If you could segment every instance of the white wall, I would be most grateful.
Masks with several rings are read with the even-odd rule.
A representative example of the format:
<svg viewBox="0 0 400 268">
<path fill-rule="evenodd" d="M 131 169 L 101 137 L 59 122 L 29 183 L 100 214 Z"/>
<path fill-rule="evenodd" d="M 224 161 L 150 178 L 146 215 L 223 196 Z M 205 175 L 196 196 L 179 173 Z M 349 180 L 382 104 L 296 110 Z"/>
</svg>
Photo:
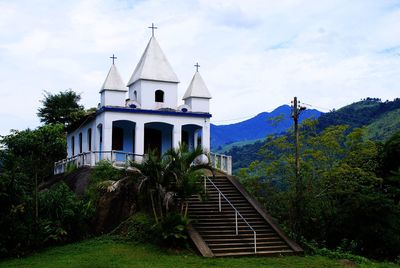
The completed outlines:
<svg viewBox="0 0 400 268">
<path fill-rule="evenodd" d="M 67 134 L 67 147 L 68 157 L 74 156 L 72 154 L 71 137 L 75 136 L 75 155 L 79 154 L 79 133 L 82 133 L 82 152 L 87 152 L 89 151 L 87 131 L 90 127 L 92 130 L 92 151 L 110 151 L 112 147 L 112 131 L 113 121 L 124 120 L 130 121 L 135 123 L 135 153 L 141 155 L 144 153 L 144 127 L 146 123 L 160 122 L 173 125 L 172 138 L 172 145 L 176 148 L 181 140 L 182 139 L 181 134 L 182 126 L 187 125 L 198 125 L 202 130 L 202 146 L 205 151 L 210 151 L 210 119 L 205 117 L 179 116 L 173 115 L 151 114 L 128 113 L 107 111 L 97 115 L 96 119 L 84 125 L 80 128 L 72 132 Z M 101 125 L 102 133 L 102 146 L 100 149 L 100 137 L 98 129 L 98 125 Z M 131 144 L 129 147 L 133 147 Z"/>
<path fill-rule="evenodd" d="M 192 112 L 202 112 L 209 113 L 209 104 L 210 100 L 209 99 L 201 98 L 189 98 L 185 100 L 185 104 L 190 106 Z"/>
<path fill-rule="evenodd" d="M 76 155 L 80 153 L 79 134 L 82 133 L 82 152 L 88 152 L 89 150 L 88 129 L 91 128 L 92 134 L 91 143 L 92 151 L 95 150 L 95 135 L 96 129 L 95 124 L 95 119 L 87 124 L 86 124 L 80 128 L 70 133 L 68 133 L 67 138 L 67 154 L 68 158 L 73 156 L 72 151 L 72 138 L 73 136 L 75 140 L 74 155 Z"/>
<path fill-rule="evenodd" d="M 101 93 L 101 103 L 100 101 L 101 107 L 105 106 L 124 107 L 125 105 L 126 96 L 126 92 L 122 91 L 108 90 L 103 90 Z"/>
<path fill-rule="evenodd" d="M 166 82 L 154 81 L 143 80 L 139 80 L 129 87 L 129 98 L 135 101 L 134 92 L 136 89 L 137 95 L 137 100 L 140 104 L 142 109 L 152 109 L 154 110 L 162 108 L 166 108 L 177 109 L 177 102 L 178 98 L 177 93 L 177 83 Z M 164 91 L 164 103 L 159 103 L 155 102 L 155 91 L 160 90 Z"/>
</svg>

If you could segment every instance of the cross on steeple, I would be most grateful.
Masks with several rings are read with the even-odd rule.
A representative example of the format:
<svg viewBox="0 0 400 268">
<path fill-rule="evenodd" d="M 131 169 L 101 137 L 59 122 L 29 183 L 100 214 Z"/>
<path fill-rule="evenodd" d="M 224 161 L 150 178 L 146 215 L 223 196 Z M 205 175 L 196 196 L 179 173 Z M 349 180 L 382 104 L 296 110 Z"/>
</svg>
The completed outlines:
<svg viewBox="0 0 400 268">
<path fill-rule="evenodd" d="M 110 57 L 112 60 L 113 66 L 114 64 L 114 60 L 118 58 L 114 56 L 114 55 L 113 53 L 112 57 Z"/>
<path fill-rule="evenodd" d="M 147 27 L 152 29 L 152 37 L 154 37 L 154 30 L 158 28 L 159 27 L 154 26 L 154 23 L 151 23 L 153 24 L 149 27 Z"/>
<path fill-rule="evenodd" d="M 198 69 L 200 66 L 198 62 L 194 65 L 196 68 L 196 72 L 198 72 Z"/>
</svg>

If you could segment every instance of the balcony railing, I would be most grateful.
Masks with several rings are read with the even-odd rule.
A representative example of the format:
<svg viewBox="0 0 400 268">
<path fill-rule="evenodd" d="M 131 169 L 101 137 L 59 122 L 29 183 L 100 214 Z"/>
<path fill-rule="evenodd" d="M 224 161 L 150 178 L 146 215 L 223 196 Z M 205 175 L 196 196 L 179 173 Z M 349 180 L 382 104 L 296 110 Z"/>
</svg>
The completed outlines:
<svg viewBox="0 0 400 268">
<path fill-rule="evenodd" d="M 55 162 L 54 167 L 54 174 L 61 174 L 66 172 L 70 167 L 77 168 L 86 166 L 90 167 L 95 165 L 102 160 L 107 160 L 111 162 L 114 166 L 128 166 L 131 161 L 141 162 L 143 158 L 143 155 L 137 155 L 129 152 L 119 151 L 93 151 L 91 152 L 87 152 L 81 153 L 72 157 L 68 158 Z M 225 173 L 232 176 L 232 157 L 230 156 L 213 153 L 209 154 L 212 167 Z"/>
<path fill-rule="evenodd" d="M 232 157 L 227 155 L 212 153 L 210 153 L 210 158 L 212 167 L 216 169 L 224 172 L 228 174 L 228 175 L 232 175 Z"/>
<path fill-rule="evenodd" d="M 70 166 L 78 167 L 89 166 L 94 166 L 102 160 L 108 160 L 116 166 L 128 166 L 130 161 L 135 161 L 140 162 L 144 156 L 140 155 L 136 155 L 132 153 L 120 151 L 93 151 L 91 152 L 87 152 L 81 153 L 72 157 L 68 158 L 55 162 L 54 167 L 54 174 L 61 174 L 66 172 Z"/>
</svg>

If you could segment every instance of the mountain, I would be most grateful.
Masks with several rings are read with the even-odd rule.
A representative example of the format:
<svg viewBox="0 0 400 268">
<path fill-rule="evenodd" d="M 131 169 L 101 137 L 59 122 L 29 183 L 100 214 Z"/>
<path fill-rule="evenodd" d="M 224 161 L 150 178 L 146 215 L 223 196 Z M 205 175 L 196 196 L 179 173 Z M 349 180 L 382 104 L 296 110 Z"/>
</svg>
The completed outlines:
<svg viewBox="0 0 400 268">
<path fill-rule="evenodd" d="M 238 123 L 227 125 L 211 125 L 211 147 L 215 150 L 221 149 L 222 146 L 237 142 L 254 141 L 262 139 L 271 134 L 277 134 L 285 132 L 293 125 L 293 120 L 291 117 L 291 107 L 287 105 L 283 105 L 270 112 L 271 113 L 265 112 L 261 113 L 250 119 Z M 318 110 L 310 109 L 303 112 L 300 118 L 300 122 L 305 119 L 312 118 L 316 119 L 322 114 Z"/>
<path fill-rule="evenodd" d="M 362 100 L 343 107 L 337 110 L 334 110 L 328 113 L 323 114 L 318 120 L 319 122 L 317 126 L 319 130 L 322 130 L 329 126 L 334 125 L 348 125 L 353 128 L 367 126 L 379 120 L 384 121 L 387 116 L 388 118 L 388 113 L 395 111 L 400 109 L 400 98 L 397 98 L 392 101 L 387 101 L 383 102 L 378 98 L 367 98 Z M 382 138 L 384 133 L 378 133 L 383 130 L 377 132 L 374 138 L 378 139 Z M 400 120 L 400 118 L 393 117 L 391 122 L 388 120 L 387 124 L 397 122 Z M 395 128 L 395 125 L 392 127 Z"/>
<path fill-rule="evenodd" d="M 376 141 L 380 141 L 384 142 L 396 132 L 400 130 L 400 97 L 391 101 L 387 101 L 383 102 L 379 99 L 373 98 L 367 98 L 330 112 L 321 114 L 318 119 L 317 131 L 321 131 L 327 127 L 334 125 L 349 125 L 352 129 L 364 126 L 366 137 Z M 256 160 L 262 160 L 262 157 L 258 153 L 264 142 L 262 138 L 251 143 L 237 142 L 229 146 L 225 146 L 220 152 L 232 156 L 233 160 L 233 169 L 237 170 L 244 167 L 248 167 L 250 163 Z M 306 113 L 301 116 L 304 121 Z"/>
</svg>

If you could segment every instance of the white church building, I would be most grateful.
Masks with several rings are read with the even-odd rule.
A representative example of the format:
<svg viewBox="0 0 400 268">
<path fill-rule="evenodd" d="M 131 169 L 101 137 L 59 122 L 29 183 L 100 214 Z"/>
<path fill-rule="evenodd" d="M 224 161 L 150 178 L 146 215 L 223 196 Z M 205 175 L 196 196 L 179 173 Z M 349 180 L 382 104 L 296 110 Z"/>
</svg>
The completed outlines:
<svg viewBox="0 0 400 268">
<path fill-rule="evenodd" d="M 55 174 L 64 173 L 68 164 L 73 163 L 79 166 L 93 166 L 102 159 L 107 159 L 115 163 L 125 163 L 129 160 L 141 161 L 142 157 L 150 151 L 156 151 L 161 155 L 169 149 L 178 147 L 180 143 L 185 143 L 191 149 L 201 146 L 206 152 L 210 152 L 210 103 L 211 95 L 198 70 L 199 65 L 197 63 L 195 73 L 180 103 L 178 93 L 179 80 L 156 39 L 154 35 L 154 26 L 153 33 L 142 55 L 127 84 L 124 83 L 114 62 L 115 56 L 111 57 L 113 62 L 100 90 L 100 102 L 95 113 L 89 115 L 81 121 L 68 129 L 67 138 L 67 150 L 68 158 L 55 163 Z M 230 168 L 226 156 L 220 156 L 219 163 L 225 165 L 226 169 Z M 211 155 L 215 163 L 215 155 Z"/>
</svg>

